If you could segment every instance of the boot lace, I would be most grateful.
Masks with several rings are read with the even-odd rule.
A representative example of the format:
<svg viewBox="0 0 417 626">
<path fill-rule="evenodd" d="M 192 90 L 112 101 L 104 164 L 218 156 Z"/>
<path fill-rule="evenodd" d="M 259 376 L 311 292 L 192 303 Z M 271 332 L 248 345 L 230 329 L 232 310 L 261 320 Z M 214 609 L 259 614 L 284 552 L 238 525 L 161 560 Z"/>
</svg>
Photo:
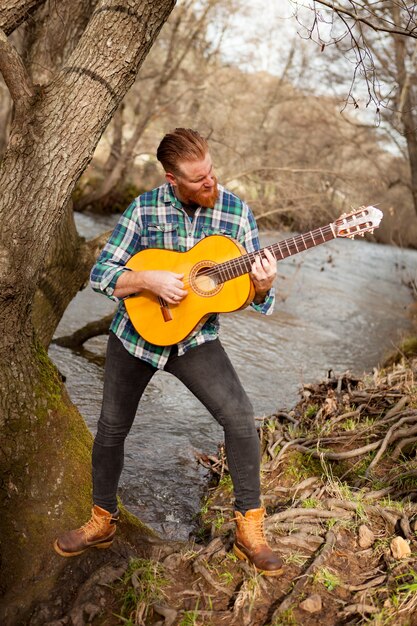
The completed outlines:
<svg viewBox="0 0 417 626">
<path fill-rule="evenodd" d="M 261 521 L 256 522 L 252 521 L 248 522 L 244 525 L 246 526 L 246 530 L 250 539 L 256 543 L 263 544 L 267 544 L 266 538 L 264 532 L 263 522 Z"/>
<path fill-rule="evenodd" d="M 231 519 L 244 525 L 244 532 L 246 533 L 249 540 L 262 545 L 268 545 L 265 535 L 264 531 L 264 527 L 263 520 L 247 520 L 246 518 L 240 519 L 237 516 Z"/>
<path fill-rule="evenodd" d="M 103 530 L 104 523 L 107 521 L 106 518 L 101 518 L 93 514 L 90 520 L 81 527 L 79 531 L 82 531 L 86 537 L 93 535 Z"/>
</svg>

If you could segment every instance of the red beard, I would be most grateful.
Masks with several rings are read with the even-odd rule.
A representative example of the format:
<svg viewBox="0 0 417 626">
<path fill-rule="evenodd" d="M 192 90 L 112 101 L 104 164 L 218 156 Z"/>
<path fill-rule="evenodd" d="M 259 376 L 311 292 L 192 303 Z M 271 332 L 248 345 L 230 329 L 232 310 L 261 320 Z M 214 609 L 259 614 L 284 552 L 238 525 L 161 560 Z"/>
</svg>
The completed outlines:
<svg viewBox="0 0 417 626">
<path fill-rule="evenodd" d="M 195 205 L 204 207 L 209 208 L 213 208 L 217 200 L 218 196 L 218 192 L 217 179 L 215 179 L 213 188 L 206 190 L 203 188 L 198 191 L 194 192 L 190 190 L 187 186 L 182 184 L 178 182 L 178 196 L 182 199 L 183 203 L 190 205 Z"/>
</svg>

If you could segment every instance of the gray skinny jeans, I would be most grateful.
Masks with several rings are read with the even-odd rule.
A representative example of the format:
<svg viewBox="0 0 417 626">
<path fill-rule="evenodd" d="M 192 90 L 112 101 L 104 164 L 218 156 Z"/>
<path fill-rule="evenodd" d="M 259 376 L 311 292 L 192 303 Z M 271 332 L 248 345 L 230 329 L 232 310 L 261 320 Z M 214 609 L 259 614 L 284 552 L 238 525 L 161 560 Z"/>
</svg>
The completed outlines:
<svg viewBox="0 0 417 626">
<path fill-rule="evenodd" d="M 202 403 L 224 429 L 226 456 L 234 488 L 235 508 L 243 514 L 248 510 L 260 507 L 260 443 L 254 420 L 253 408 L 227 355 L 218 338 L 191 349 L 179 357 L 174 348 L 164 370 L 171 373 L 184 383 L 188 388 Z M 93 502 L 109 512 L 115 512 L 117 508 L 116 494 L 124 460 L 124 442 L 133 422 L 141 396 L 157 369 L 151 365 L 130 354 L 112 331 L 108 342 L 104 382 L 103 402 L 93 449 L 92 461 L 93 471 Z"/>
</svg>

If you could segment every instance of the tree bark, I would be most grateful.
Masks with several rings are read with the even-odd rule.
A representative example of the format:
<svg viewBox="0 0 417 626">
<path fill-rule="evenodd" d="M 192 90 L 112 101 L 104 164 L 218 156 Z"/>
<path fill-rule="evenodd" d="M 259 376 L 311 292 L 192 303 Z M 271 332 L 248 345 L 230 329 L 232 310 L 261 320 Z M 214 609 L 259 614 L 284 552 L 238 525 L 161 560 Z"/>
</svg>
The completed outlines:
<svg viewBox="0 0 417 626">
<path fill-rule="evenodd" d="M 174 5 L 174 0 L 107 0 L 98 4 L 76 47 L 65 65 L 48 85 L 38 90 L 30 105 L 23 124 L 13 122 L 8 146 L 0 167 L 0 346 L 0 469 L 2 513 L 0 527 L 2 558 L 0 589 L 4 595 L 2 623 L 22 623 L 32 600 L 47 594 L 57 573 L 68 564 L 53 553 L 51 545 L 58 530 L 84 521 L 90 506 L 90 454 L 91 438 L 81 417 L 69 401 L 58 375 L 35 336 L 32 317 L 36 286 L 44 266 L 45 257 L 64 218 L 75 183 L 90 160 L 100 137 L 124 95 L 134 80 L 139 67 Z M 6 33 L 16 23 L 11 19 L 3 26 Z"/>
<path fill-rule="evenodd" d="M 0 27 L 8 36 L 10 34 L 30 17 L 38 7 L 45 3 L 45 0 L 3 0 L 0 7 Z"/>
<path fill-rule="evenodd" d="M 394 44 L 395 62 L 397 70 L 397 77 L 399 89 L 399 115 L 403 128 L 403 134 L 406 141 L 408 157 L 410 168 L 411 191 L 413 199 L 414 209 L 417 214 L 417 135 L 416 131 L 417 125 L 416 103 L 415 99 L 416 87 L 412 85 L 406 67 L 406 49 L 407 41 L 402 37 L 398 35 L 394 37 Z M 392 16 L 394 20 L 399 20 L 399 12 L 398 7 L 393 6 L 392 11 Z M 415 50 L 412 58 L 415 66 Z"/>
<path fill-rule="evenodd" d="M 90 270 L 102 247 L 105 243 L 111 231 L 106 232 L 91 240 L 86 241 L 80 237 L 76 228 L 72 206 L 70 201 L 65 208 L 63 217 L 59 225 L 46 255 L 44 264 L 38 280 L 34 301 L 32 319 L 38 340 L 47 349 L 57 327 L 68 305 L 80 290 L 88 284 Z"/>
</svg>

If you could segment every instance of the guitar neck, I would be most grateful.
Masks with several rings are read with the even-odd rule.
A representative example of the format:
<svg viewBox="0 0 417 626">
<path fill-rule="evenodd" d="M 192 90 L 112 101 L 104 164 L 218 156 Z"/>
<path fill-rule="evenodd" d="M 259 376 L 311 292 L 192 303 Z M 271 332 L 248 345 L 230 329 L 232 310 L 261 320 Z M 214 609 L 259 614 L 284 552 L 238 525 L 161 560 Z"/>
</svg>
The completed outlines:
<svg viewBox="0 0 417 626">
<path fill-rule="evenodd" d="M 221 263 L 216 266 L 217 273 L 222 283 L 242 275 L 251 272 L 253 264 L 257 256 L 265 256 L 264 251 L 269 250 L 274 257 L 278 261 L 306 250 L 322 244 L 336 238 L 333 225 L 328 225 L 308 232 L 265 247 L 257 251 L 246 254 L 232 260 Z"/>
</svg>

